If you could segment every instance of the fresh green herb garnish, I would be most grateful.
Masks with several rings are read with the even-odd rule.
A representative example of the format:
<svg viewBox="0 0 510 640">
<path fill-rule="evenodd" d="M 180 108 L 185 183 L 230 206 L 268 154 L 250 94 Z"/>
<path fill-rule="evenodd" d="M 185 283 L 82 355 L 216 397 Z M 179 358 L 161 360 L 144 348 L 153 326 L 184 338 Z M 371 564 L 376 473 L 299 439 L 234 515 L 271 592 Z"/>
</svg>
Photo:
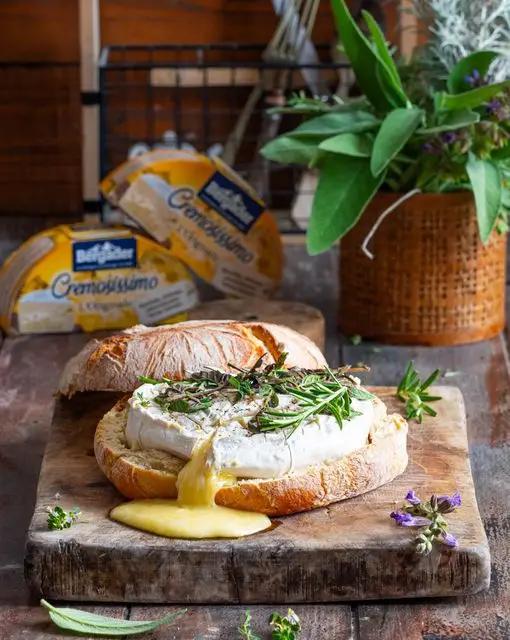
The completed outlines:
<svg viewBox="0 0 510 640">
<path fill-rule="evenodd" d="M 299 618 L 293 610 L 289 608 L 286 616 L 282 616 L 276 613 L 271 614 L 270 625 L 272 629 L 272 640 L 297 640 L 299 634 L 301 630 L 301 626 Z"/>
<path fill-rule="evenodd" d="M 264 401 L 260 409 L 250 422 L 249 427 L 256 432 L 267 432 L 287 428 L 291 433 L 307 419 L 314 415 L 325 414 L 334 416 L 341 428 L 343 420 L 348 420 L 360 414 L 352 408 L 352 399 L 365 400 L 373 399 L 373 395 L 360 388 L 350 374 L 354 371 L 367 368 L 353 369 L 347 366 L 334 370 L 327 368 L 323 370 L 284 369 L 286 354 L 282 354 L 275 364 L 264 365 L 263 358 L 259 359 L 251 369 L 243 369 L 230 365 L 238 373 L 230 374 L 212 370 L 195 374 L 186 380 L 174 381 L 164 378 L 158 382 L 168 385 L 152 401 L 162 409 L 169 412 L 174 411 L 189 414 L 208 409 L 216 398 L 227 399 L 233 404 L 245 398 L 255 396 L 262 397 Z M 290 396 L 294 399 L 292 408 L 279 409 L 279 394 Z"/>
<path fill-rule="evenodd" d="M 143 621 L 128 620 L 103 616 L 72 608 L 56 608 L 43 599 L 39 602 L 43 608 L 47 610 L 53 623 L 60 628 L 77 635 L 98 636 L 106 636 L 104 637 L 134 635 L 153 631 L 162 625 L 171 623 L 184 614 L 187 610 L 180 610 L 157 620 Z"/>
<path fill-rule="evenodd" d="M 145 408 L 150 406 L 150 400 L 146 398 L 144 398 L 142 394 L 139 391 L 136 395 L 140 406 L 145 407 Z"/>
<path fill-rule="evenodd" d="M 162 381 L 148 376 L 140 375 L 138 378 L 140 382 L 148 384 L 158 384 Z"/>
<path fill-rule="evenodd" d="M 259 636 L 254 633 L 251 628 L 251 623 L 252 617 L 250 611 L 248 610 L 245 615 L 245 619 L 242 625 L 238 629 L 240 636 L 243 640 L 261 640 Z"/>
<path fill-rule="evenodd" d="M 301 629 L 301 624 L 299 618 L 295 612 L 289 608 L 286 616 L 282 616 L 276 612 L 271 615 L 269 620 L 269 624 L 271 628 L 271 636 L 272 640 L 297 640 Z M 253 632 L 251 626 L 252 617 L 249 611 L 246 611 L 244 623 L 239 629 L 240 637 L 244 640 L 260 640 L 260 637 Z"/>
<path fill-rule="evenodd" d="M 401 401 L 405 403 L 406 413 L 406 418 L 415 420 L 421 424 L 424 414 L 432 416 L 436 416 L 437 412 L 433 409 L 427 403 L 440 400 L 441 396 L 433 396 L 429 394 L 427 390 L 440 376 L 440 370 L 437 369 L 422 383 L 412 361 L 410 361 L 407 366 L 405 373 L 397 389 L 397 396 Z"/>
<path fill-rule="evenodd" d="M 81 514 L 80 508 L 75 507 L 68 511 L 66 511 L 58 505 L 52 508 L 47 506 L 48 517 L 47 519 L 48 529 L 53 530 L 61 530 L 69 528 L 73 525 Z"/>
</svg>

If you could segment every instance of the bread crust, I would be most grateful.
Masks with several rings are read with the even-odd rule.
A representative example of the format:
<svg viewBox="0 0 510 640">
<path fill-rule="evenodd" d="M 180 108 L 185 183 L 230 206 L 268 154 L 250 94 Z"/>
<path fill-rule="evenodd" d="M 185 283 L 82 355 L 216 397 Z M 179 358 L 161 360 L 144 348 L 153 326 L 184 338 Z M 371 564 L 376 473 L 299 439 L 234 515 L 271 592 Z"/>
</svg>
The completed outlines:
<svg viewBox="0 0 510 640">
<path fill-rule="evenodd" d="M 265 323 L 205 320 L 184 322 L 171 325 L 152 327 L 138 325 L 102 340 L 93 339 L 75 356 L 66 365 L 59 384 L 59 393 L 68 397 L 83 391 L 101 391 L 132 392 L 139 384 L 138 376 L 142 375 L 158 378 L 165 376 L 175 379 L 181 379 L 187 375 L 209 368 L 232 372 L 231 364 L 240 367 L 252 367 L 262 355 L 268 363 L 274 362 L 283 351 L 288 353 L 286 365 L 315 369 L 324 367 L 326 362 L 320 350 L 311 340 L 287 327 Z"/>
<path fill-rule="evenodd" d="M 234 508 L 264 513 L 270 516 L 282 516 L 323 506 L 367 492 L 389 482 L 404 471 L 408 462 L 406 443 L 407 437 L 407 424 L 401 416 L 396 414 L 389 416 L 375 428 L 365 446 L 334 462 L 310 466 L 305 470 L 274 479 L 255 480 L 240 480 L 219 490 L 216 496 L 217 504 Z M 176 498 L 176 476 L 186 462 L 172 455 L 155 449 L 135 451 L 128 448 L 125 436 L 128 409 L 127 396 L 119 401 L 100 421 L 96 431 L 94 447 L 98 464 L 107 477 L 123 495 L 129 498 Z"/>
</svg>

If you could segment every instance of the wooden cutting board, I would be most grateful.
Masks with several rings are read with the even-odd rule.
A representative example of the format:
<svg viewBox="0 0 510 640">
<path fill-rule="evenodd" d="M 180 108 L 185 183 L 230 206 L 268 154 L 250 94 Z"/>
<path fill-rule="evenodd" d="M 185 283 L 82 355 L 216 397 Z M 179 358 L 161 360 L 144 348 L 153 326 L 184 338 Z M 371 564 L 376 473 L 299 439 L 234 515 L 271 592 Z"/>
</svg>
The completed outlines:
<svg viewBox="0 0 510 640">
<path fill-rule="evenodd" d="M 108 511 L 123 500 L 98 469 L 93 452 L 93 432 L 98 419 L 114 402 L 112 395 L 92 394 L 57 403 L 52 432 L 42 466 L 35 511 L 28 533 L 25 564 L 27 581 L 36 591 L 54 599 L 100 601 L 196 603 L 288 603 L 451 595 L 478 592 L 489 585 L 490 561 L 488 545 L 477 508 L 468 456 L 465 413 L 461 392 L 452 386 L 435 389 L 444 399 L 435 404 L 439 417 L 428 419 L 423 425 L 411 424 L 408 443 L 410 461 L 407 471 L 393 482 L 368 494 L 310 512 L 278 519 L 275 529 L 243 539 L 195 541 L 165 539 L 125 527 L 108 519 Z M 460 547 L 455 551 L 439 545 L 429 557 L 417 556 L 410 541 L 417 530 L 397 527 L 388 515 L 411 487 L 427 499 L 432 493 L 445 494 L 460 490 L 464 505 L 449 517 L 452 532 L 460 539 Z M 79 506 L 84 514 L 77 524 L 61 533 L 47 530 L 46 507 L 55 504 L 55 493 L 60 493 L 63 507 Z M 393 411 L 401 408 L 393 397 L 394 389 L 381 387 L 373 389 Z"/>
</svg>

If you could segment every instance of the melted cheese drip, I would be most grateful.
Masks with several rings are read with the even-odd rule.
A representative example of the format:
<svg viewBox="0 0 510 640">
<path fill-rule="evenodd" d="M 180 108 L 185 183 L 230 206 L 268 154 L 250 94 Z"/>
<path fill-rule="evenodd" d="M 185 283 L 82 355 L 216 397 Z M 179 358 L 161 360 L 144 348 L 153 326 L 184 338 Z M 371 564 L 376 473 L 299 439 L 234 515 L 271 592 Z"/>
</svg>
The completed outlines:
<svg viewBox="0 0 510 640">
<path fill-rule="evenodd" d="M 151 499 L 137 500 L 122 504 L 112 510 L 110 514 L 110 518 L 132 527 L 167 537 L 193 539 L 242 537 L 267 529 L 272 524 L 267 515 L 223 507 L 215 504 L 215 495 L 222 486 L 232 481 L 232 477 L 225 474 L 219 475 L 206 459 L 212 443 L 211 437 L 197 447 L 189 461 L 180 472 L 177 479 L 178 496 L 176 500 Z"/>
</svg>

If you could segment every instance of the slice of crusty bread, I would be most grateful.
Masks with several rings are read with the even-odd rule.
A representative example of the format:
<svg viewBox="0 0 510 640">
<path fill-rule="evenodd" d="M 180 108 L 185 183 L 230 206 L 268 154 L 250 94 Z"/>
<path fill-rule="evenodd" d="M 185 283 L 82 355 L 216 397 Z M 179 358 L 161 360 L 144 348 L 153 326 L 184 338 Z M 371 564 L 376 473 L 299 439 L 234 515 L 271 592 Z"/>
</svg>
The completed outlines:
<svg viewBox="0 0 510 640">
<path fill-rule="evenodd" d="M 274 479 L 239 480 L 235 484 L 221 488 L 216 496 L 216 503 L 224 506 L 263 513 L 273 516 L 285 515 L 308 510 L 361 494 L 389 482 L 405 470 L 408 460 L 406 447 L 407 424 L 400 415 L 390 415 L 374 428 L 365 446 L 332 463 L 310 466 L 305 470 Z M 96 431 L 94 447 L 98 464 L 108 478 L 123 495 L 129 498 L 176 498 L 176 477 L 186 462 L 166 452 L 153 449 L 140 451 L 134 451 L 128 448 L 125 436 L 128 408 L 127 397 L 119 401 L 100 421 Z"/>
<path fill-rule="evenodd" d="M 251 368 L 262 355 L 268 363 L 274 362 L 282 352 L 287 352 L 286 366 L 311 369 L 324 368 L 326 362 L 320 350 L 312 341 L 288 327 L 266 323 L 205 320 L 201 321 L 191 321 L 151 328 L 139 325 L 101 340 L 93 339 L 75 356 L 66 365 L 59 384 L 59 393 L 69 397 L 80 391 L 103 391 L 132 392 L 139 384 L 138 376 L 143 375 L 156 378 L 164 376 L 179 379 L 207 368 L 229 371 L 234 370 L 229 365 Z"/>
</svg>

